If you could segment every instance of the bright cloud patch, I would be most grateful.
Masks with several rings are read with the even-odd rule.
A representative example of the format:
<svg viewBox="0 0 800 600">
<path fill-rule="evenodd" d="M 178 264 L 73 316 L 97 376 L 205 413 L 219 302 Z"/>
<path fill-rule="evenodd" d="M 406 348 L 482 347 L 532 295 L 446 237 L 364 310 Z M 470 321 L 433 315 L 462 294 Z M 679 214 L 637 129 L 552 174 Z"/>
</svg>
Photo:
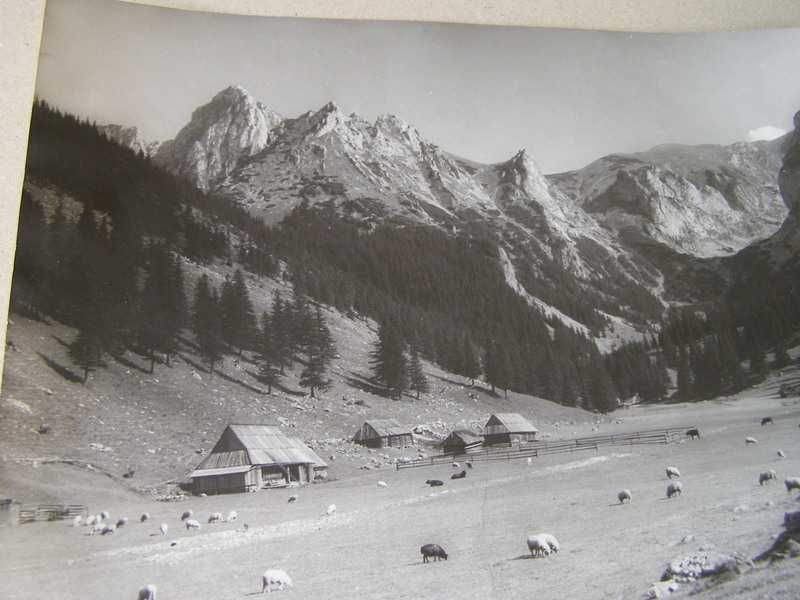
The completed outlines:
<svg viewBox="0 0 800 600">
<path fill-rule="evenodd" d="M 748 131 L 747 140 L 751 142 L 763 140 L 771 140 L 781 136 L 787 133 L 786 130 L 769 125 L 767 125 Z"/>
</svg>

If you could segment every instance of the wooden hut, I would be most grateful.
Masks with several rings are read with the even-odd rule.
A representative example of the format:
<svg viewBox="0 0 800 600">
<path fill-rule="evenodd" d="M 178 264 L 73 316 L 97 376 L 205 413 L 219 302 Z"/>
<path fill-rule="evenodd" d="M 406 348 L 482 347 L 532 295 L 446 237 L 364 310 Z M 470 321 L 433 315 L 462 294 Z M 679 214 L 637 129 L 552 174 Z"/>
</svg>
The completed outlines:
<svg viewBox="0 0 800 600">
<path fill-rule="evenodd" d="M 454 430 L 449 435 L 442 443 L 443 450 L 444 454 L 463 454 L 479 449 L 483 441 L 483 437 L 480 435 L 468 430 Z"/>
<path fill-rule="evenodd" d="M 286 436 L 276 426 L 264 425 L 242 425 L 234 424 L 227 426 L 213 449 L 190 475 L 194 492 L 210 494 L 252 491 L 264 488 L 285 486 L 291 483 L 306 483 L 323 476 L 328 465 L 299 439 Z"/>
<path fill-rule="evenodd" d="M 373 419 L 363 423 L 352 439 L 354 442 L 365 446 L 376 448 L 383 447 L 397 447 L 402 448 L 413 444 L 413 435 L 410 428 L 401 426 L 395 419 Z"/>
<path fill-rule="evenodd" d="M 501 444 L 509 444 L 515 442 L 527 442 L 535 440 L 538 430 L 526 419 L 517 413 L 495 413 L 490 416 L 483 430 L 484 444 L 488 445 Z"/>
</svg>

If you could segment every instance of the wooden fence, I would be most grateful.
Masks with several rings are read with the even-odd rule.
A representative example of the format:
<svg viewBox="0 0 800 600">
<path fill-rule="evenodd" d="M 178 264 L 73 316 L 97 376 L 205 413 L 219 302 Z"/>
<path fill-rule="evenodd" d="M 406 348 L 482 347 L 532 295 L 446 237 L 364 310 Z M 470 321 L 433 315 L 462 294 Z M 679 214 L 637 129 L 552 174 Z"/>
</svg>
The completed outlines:
<svg viewBox="0 0 800 600">
<path fill-rule="evenodd" d="M 19 523 L 27 523 L 37 521 L 52 521 L 72 518 L 76 516 L 88 516 L 88 508 L 84 505 L 39 505 L 35 506 L 24 506 L 19 509 Z"/>
<path fill-rule="evenodd" d="M 446 464 L 456 460 L 468 460 L 472 462 L 510 460 L 589 450 L 599 451 L 601 447 L 653 444 L 669 444 L 684 436 L 686 431 L 692 427 L 687 427 L 659 429 L 610 435 L 600 435 L 567 440 L 537 441 L 501 448 L 492 447 L 464 454 L 445 454 L 404 462 L 396 462 L 396 470 L 411 468 Z"/>
</svg>

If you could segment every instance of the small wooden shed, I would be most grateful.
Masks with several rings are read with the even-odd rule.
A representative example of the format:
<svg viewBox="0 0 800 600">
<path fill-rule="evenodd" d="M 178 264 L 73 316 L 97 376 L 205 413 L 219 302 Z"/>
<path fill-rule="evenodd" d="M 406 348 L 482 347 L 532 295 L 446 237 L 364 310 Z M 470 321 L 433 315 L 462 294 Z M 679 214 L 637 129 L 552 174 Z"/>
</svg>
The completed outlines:
<svg viewBox="0 0 800 600">
<path fill-rule="evenodd" d="M 449 435 L 442 443 L 443 450 L 444 454 L 464 454 L 474 450 L 480 449 L 483 439 L 481 435 L 468 430 L 454 430 Z"/>
<path fill-rule="evenodd" d="M 524 417 L 517 413 L 495 413 L 490 416 L 483 430 L 484 445 L 505 444 L 509 444 L 515 442 L 525 442 L 534 441 L 539 431 Z"/>
<path fill-rule="evenodd" d="M 383 447 L 395 447 L 402 448 L 413 444 L 413 435 L 410 428 L 401 426 L 395 419 L 373 419 L 364 422 L 354 436 L 353 441 L 364 446 L 376 448 Z"/>
<path fill-rule="evenodd" d="M 253 491 L 264 488 L 285 486 L 291 483 L 306 483 L 322 476 L 328 465 L 299 439 L 286 436 L 274 425 L 248 425 L 234 424 L 227 426 L 214 448 L 190 475 L 194 492 L 211 494 Z"/>
</svg>

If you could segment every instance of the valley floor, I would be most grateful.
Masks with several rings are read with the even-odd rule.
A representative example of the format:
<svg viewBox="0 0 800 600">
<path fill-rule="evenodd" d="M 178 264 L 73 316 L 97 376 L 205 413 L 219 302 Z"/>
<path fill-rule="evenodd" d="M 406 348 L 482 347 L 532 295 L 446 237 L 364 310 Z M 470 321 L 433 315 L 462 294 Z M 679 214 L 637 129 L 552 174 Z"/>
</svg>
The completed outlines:
<svg viewBox="0 0 800 600">
<path fill-rule="evenodd" d="M 766 387 L 739 398 L 697 404 L 634 408 L 623 412 L 623 428 L 641 429 L 678 423 L 699 426 L 704 437 L 668 446 L 638 446 L 536 459 L 532 465 L 520 461 L 477 464 L 464 480 L 449 480 L 452 467 L 370 471 L 351 478 L 290 490 L 190 499 L 180 502 L 154 502 L 120 489 L 111 479 L 63 465 L 42 465 L 39 477 L 87 501 L 91 511 L 110 510 L 113 519 L 126 514 L 132 522 L 111 536 L 89 536 L 86 527 L 74 528 L 67 522 L 38 523 L 0 529 L 0 597 L 24 600 L 95 600 L 134 597 L 144 583 L 157 584 L 160 600 L 222 600 L 248 597 L 260 592 L 260 575 L 266 568 L 283 568 L 295 579 L 287 597 L 325 599 L 502 599 L 543 598 L 598 599 L 641 598 L 672 558 L 712 544 L 718 551 L 752 557 L 768 547 L 780 529 L 784 512 L 798 509 L 798 503 L 782 484 L 783 477 L 800 475 L 800 401 L 796 398 L 780 400 Z M 796 559 L 783 565 L 756 570 L 703 594 L 711 598 L 796 598 L 800 593 L 800 570 Z M 551 532 L 561 541 L 561 552 L 546 558 L 529 559 L 525 540 L 528 533 Z M 674 464 L 681 470 L 684 494 L 669 501 L 665 497 L 665 466 Z M 422 564 L 419 546 L 437 542 L 449 552 L 448 561 Z M 204 524 L 199 532 L 187 532 L 180 522 L 179 514 L 190 507 Z M 210 512 L 239 512 L 236 523 L 206 525 Z M 769 469 L 776 469 L 780 481 L 761 487 L 757 482 L 759 472 Z M 624 487 L 632 491 L 633 503 L 619 506 L 615 494 Z M 445 487 L 432 489 L 423 484 L 427 478 L 445 479 Z M 761 416 L 773 415 L 775 426 L 760 427 Z M 170 525 L 166 538 L 157 535 L 160 522 Z M 322 516 L 331 502 L 339 509 L 333 516 Z M 137 520 L 143 510 L 153 517 L 143 525 Z M 760 443 L 745 446 L 744 437 L 755 436 Z M 290 493 L 300 494 L 297 503 L 286 503 Z M 777 449 L 786 451 L 786 459 L 777 458 Z"/>
</svg>

